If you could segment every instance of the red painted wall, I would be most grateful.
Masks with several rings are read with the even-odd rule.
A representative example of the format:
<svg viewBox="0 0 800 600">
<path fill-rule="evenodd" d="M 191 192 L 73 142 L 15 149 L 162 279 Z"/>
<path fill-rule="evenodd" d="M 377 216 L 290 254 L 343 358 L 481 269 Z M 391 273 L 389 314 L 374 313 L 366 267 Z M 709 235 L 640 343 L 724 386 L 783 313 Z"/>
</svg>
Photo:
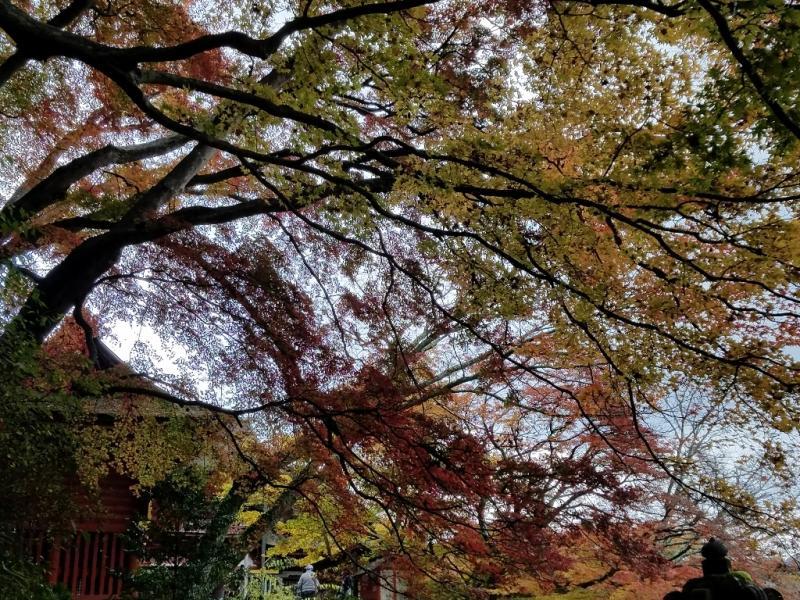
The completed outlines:
<svg viewBox="0 0 800 600">
<path fill-rule="evenodd" d="M 105 600 L 119 594 L 122 588 L 122 575 L 134 566 L 135 558 L 125 551 L 121 535 L 129 526 L 135 515 L 144 509 L 143 502 L 131 492 L 132 480 L 113 473 L 100 482 L 100 500 L 90 501 L 78 493 L 78 503 L 86 510 L 77 524 L 75 535 L 63 536 L 50 544 L 41 540 L 34 542 L 33 550 L 48 564 L 49 577 L 52 584 L 61 584 L 69 590 L 74 600 Z"/>
<path fill-rule="evenodd" d="M 362 575 L 359 582 L 359 596 L 360 600 L 405 600 L 406 597 L 400 592 L 404 587 L 402 580 L 399 580 L 395 571 L 391 570 L 380 570 L 380 577 L 371 573 Z"/>
</svg>

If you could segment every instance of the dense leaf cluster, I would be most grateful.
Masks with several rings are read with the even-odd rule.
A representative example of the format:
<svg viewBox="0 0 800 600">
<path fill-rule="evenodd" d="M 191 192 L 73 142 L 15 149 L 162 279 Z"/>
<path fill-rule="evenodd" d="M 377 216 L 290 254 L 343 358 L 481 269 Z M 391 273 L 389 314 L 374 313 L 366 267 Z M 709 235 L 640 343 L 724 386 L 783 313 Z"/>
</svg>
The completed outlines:
<svg viewBox="0 0 800 600">
<path fill-rule="evenodd" d="M 5 373 L 25 372 L 19 349 L 42 344 L 70 314 L 85 339 L 85 356 L 100 367 L 96 337 L 132 323 L 137 332 L 131 372 L 100 378 L 91 391 L 114 400 L 144 393 L 177 406 L 205 411 L 237 460 L 225 464 L 233 481 L 219 535 L 257 493 L 264 507 L 240 536 L 243 547 L 291 518 L 329 556 L 346 556 L 357 540 L 392 558 L 411 580 L 470 596 L 506 589 L 516 571 L 530 576 L 537 593 L 625 583 L 625 572 L 655 577 L 665 560 L 686 556 L 699 536 L 716 530 L 777 549 L 798 530 L 797 467 L 789 458 L 798 451 L 798 156 L 799 144 L 797 7 L 779 1 L 528 0 L 244 1 L 216 7 L 193 1 L 17 2 L 0 1 L 2 177 L 7 191 L 0 215 L 4 286 L 0 363 Z M 39 422 L 23 394 L 0 421 Z M 574 565 L 576 553 L 603 572 L 584 573 Z"/>
</svg>

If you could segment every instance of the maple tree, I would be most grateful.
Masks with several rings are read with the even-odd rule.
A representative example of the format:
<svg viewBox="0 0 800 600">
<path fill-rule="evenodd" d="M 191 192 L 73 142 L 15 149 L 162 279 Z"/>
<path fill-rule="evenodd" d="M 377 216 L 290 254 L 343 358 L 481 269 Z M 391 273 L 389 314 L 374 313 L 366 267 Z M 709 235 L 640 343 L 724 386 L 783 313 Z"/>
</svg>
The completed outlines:
<svg viewBox="0 0 800 600">
<path fill-rule="evenodd" d="M 160 383 L 158 391 L 123 373 L 99 375 L 98 391 L 108 395 L 144 393 L 215 415 L 244 464 L 228 494 L 228 523 L 259 487 L 291 488 L 286 503 L 304 502 L 337 541 L 360 533 L 413 569 L 445 583 L 460 578 L 465 591 L 488 588 L 517 571 L 534 574 L 548 590 L 564 586 L 547 574 L 571 568 L 570 539 L 591 539 L 639 573 L 659 563 L 656 538 L 691 543 L 679 529 L 688 518 L 696 535 L 722 523 L 791 536 L 798 526 L 796 465 L 786 458 L 797 449 L 797 154 L 797 8 L 781 2 L 607 0 L 531 1 L 232 2 L 225 6 L 163 0 L 43 2 L 0 2 L 3 177 L 7 194 L 1 213 L 4 288 L 0 361 L 10 372 L 28 359 L 68 314 L 84 329 L 88 358 L 97 359 L 95 337 L 126 321 L 150 327 L 165 348 L 181 348 L 175 371 L 159 368 L 159 348 L 137 343 L 132 363 Z M 247 419 L 253 438 L 237 439 L 235 419 Z M 691 402 L 673 401 L 688 389 L 700 390 Z M 720 453 L 704 451 L 711 438 Z"/>
</svg>

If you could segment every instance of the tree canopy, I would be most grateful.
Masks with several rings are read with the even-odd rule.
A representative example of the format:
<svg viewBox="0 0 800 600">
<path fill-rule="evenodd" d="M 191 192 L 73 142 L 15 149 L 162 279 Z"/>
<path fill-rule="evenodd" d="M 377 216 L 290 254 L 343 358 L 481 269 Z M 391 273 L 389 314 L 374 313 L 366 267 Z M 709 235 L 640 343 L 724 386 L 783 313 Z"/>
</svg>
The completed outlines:
<svg viewBox="0 0 800 600">
<path fill-rule="evenodd" d="M 502 586 L 519 573 L 529 574 L 545 592 L 567 589 L 553 574 L 569 572 L 577 555 L 595 557 L 611 570 L 651 574 L 689 549 L 694 536 L 721 529 L 778 546 L 797 532 L 798 382 L 798 205 L 800 11 L 793 3 L 770 0 L 487 0 L 300 1 L 82 0 L 52 2 L 0 0 L 0 132 L 2 296 L 0 350 L 3 369 L 30 388 L 29 360 L 68 315 L 84 331 L 87 358 L 98 363 L 97 339 L 125 322 L 152 332 L 154 340 L 136 342 L 130 372 L 99 377 L 90 395 L 150 395 L 213 415 L 242 462 L 228 499 L 240 509 L 259 486 L 281 506 L 256 521 L 250 534 L 277 527 L 297 504 L 321 523 L 332 553 L 366 536 L 405 566 L 466 595 Z M 60 388 L 89 394 L 64 376 Z"/>
</svg>

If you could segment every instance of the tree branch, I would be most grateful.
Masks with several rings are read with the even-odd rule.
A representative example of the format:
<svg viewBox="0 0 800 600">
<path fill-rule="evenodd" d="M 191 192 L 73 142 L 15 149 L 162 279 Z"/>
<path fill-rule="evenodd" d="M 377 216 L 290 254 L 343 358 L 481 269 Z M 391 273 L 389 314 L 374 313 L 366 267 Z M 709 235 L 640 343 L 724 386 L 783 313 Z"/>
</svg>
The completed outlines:
<svg viewBox="0 0 800 600">
<path fill-rule="evenodd" d="M 74 0 L 46 23 L 49 25 L 58 28 L 65 28 L 75 20 L 90 6 L 96 1 L 94 0 Z M 7 58 L 0 66 L 0 86 L 4 85 L 18 70 L 24 66 L 29 58 L 24 53 L 17 51 Z"/>
<path fill-rule="evenodd" d="M 747 57 L 741 47 L 739 42 L 734 36 L 726 19 L 713 3 L 709 0 L 698 0 L 698 4 L 710 15 L 714 22 L 724 43 L 762 100 L 769 108 L 773 114 L 796 138 L 800 140 L 800 124 L 794 120 L 777 100 L 773 97 L 772 93 L 752 63 Z"/>
<path fill-rule="evenodd" d="M 97 170 L 111 164 L 124 164 L 166 154 L 188 143 L 188 139 L 179 135 L 171 135 L 150 142 L 124 147 L 109 145 L 75 159 L 56 169 L 42 181 L 18 198 L 10 200 L 0 211 L 0 220 L 7 227 L 25 218 L 33 215 L 63 199 L 69 188 L 78 181 Z"/>
</svg>

